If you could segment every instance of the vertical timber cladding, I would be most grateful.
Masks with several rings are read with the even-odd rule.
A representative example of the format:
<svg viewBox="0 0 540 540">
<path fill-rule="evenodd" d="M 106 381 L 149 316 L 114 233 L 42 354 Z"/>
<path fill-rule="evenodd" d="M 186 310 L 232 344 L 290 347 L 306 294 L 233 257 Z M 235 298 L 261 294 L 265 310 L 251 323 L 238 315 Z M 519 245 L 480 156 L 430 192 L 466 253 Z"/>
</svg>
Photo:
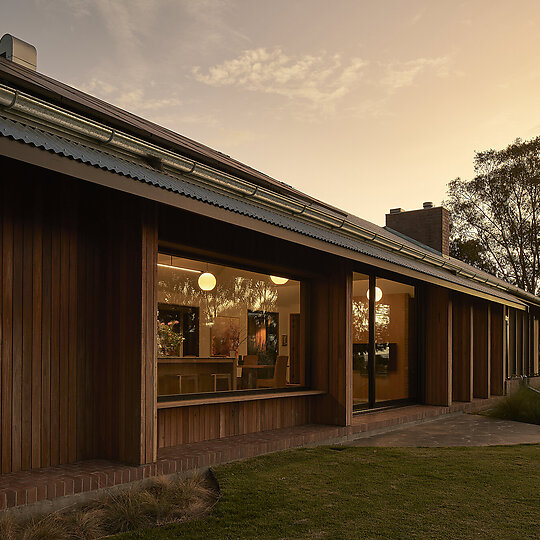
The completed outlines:
<svg viewBox="0 0 540 540">
<path fill-rule="evenodd" d="M 473 398 L 489 398 L 490 394 L 490 379 L 491 347 L 491 326 L 490 322 L 491 316 L 491 307 L 489 303 L 481 300 L 475 300 L 473 303 Z"/>
<path fill-rule="evenodd" d="M 154 332 L 140 330 L 154 324 L 154 255 L 157 251 L 157 228 L 152 204 L 88 185 L 68 177 L 2 158 L 0 165 L 6 180 L 0 184 L 0 279 L 2 286 L 0 305 L 1 358 L 0 363 L 0 471 L 4 473 L 62 464 L 88 458 L 105 457 L 136 463 L 151 461 L 155 455 L 154 427 L 155 417 L 155 397 L 153 387 Z M 151 267 L 149 279 L 141 287 L 144 268 Z"/>
<path fill-rule="evenodd" d="M 95 297 L 87 317 L 92 335 L 86 345 L 92 367 L 94 415 L 92 455 L 137 464 L 155 461 L 156 451 L 155 334 L 157 239 L 157 210 L 153 203 L 108 190 L 95 189 L 87 193 L 81 208 L 82 234 L 88 248 L 81 256 L 83 265 L 89 268 L 94 264 L 94 283 L 87 285 Z"/>
<path fill-rule="evenodd" d="M 491 395 L 504 395 L 504 390 L 506 355 L 506 335 L 505 306 L 498 304 L 490 303 L 490 351 L 491 355 L 490 362 L 490 391 Z"/>
<path fill-rule="evenodd" d="M 452 305 L 450 294 L 447 289 L 433 285 L 426 285 L 425 298 L 426 298 L 425 313 L 425 392 L 424 400 L 426 404 L 431 405 L 450 406 L 452 399 Z"/>
<path fill-rule="evenodd" d="M 317 398 L 313 412 L 313 422 L 344 426 L 352 424 L 352 269 L 343 264 L 336 263 L 332 271 L 325 277 L 313 281 L 311 288 L 310 322 L 311 380 L 311 388 L 327 391 L 326 395 Z"/>
<path fill-rule="evenodd" d="M 162 448 L 214 439 L 306 424 L 310 423 L 310 415 L 311 403 L 309 399 L 299 396 L 215 404 L 206 404 L 158 409 L 158 447 Z"/>
<path fill-rule="evenodd" d="M 461 294 L 455 293 L 452 296 L 452 399 L 455 401 L 472 401 L 473 397 L 473 373 L 474 335 L 473 298 Z"/>
<path fill-rule="evenodd" d="M 0 309 L 1 354 L 0 367 L 0 405 L 1 415 L 0 470 L 5 473 L 70 462 L 81 458 L 85 452 L 79 433 L 78 412 L 81 401 L 78 382 L 80 372 L 77 335 L 79 304 L 77 255 L 78 251 L 76 187 L 69 182 L 40 177 L 39 169 L 14 166 L 15 162 L 2 158 L 0 165 L 5 176 L 0 186 L 1 213 L 0 222 L 0 279 L 2 283 Z"/>
</svg>

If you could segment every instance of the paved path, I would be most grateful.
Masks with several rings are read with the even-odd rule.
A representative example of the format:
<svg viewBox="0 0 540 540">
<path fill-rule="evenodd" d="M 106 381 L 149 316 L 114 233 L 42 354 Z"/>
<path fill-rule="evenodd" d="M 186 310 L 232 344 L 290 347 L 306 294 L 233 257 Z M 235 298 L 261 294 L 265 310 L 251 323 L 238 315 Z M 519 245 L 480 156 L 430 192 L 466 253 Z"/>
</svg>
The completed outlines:
<svg viewBox="0 0 540 540">
<path fill-rule="evenodd" d="M 540 426 L 536 425 L 497 419 L 478 415 L 464 414 L 459 414 L 386 433 L 363 438 L 346 444 L 354 446 L 405 447 L 435 447 L 509 445 L 527 443 L 540 443 Z"/>
</svg>

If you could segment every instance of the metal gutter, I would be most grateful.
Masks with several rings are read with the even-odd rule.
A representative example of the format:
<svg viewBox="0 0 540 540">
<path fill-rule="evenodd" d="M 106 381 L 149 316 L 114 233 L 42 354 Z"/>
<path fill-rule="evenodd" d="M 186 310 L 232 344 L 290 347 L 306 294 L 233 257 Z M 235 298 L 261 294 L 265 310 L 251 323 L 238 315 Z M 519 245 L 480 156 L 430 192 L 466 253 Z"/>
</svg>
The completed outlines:
<svg viewBox="0 0 540 540">
<path fill-rule="evenodd" d="M 16 113 L 24 118 L 39 122 L 46 126 L 81 137 L 103 146 L 114 148 L 124 154 L 145 160 L 153 159 L 162 170 L 194 179 L 207 187 L 233 194 L 269 208 L 293 215 L 297 218 L 334 231 L 350 238 L 369 242 L 383 248 L 452 272 L 496 289 L 503 290 L 531 302 L 534 296 L 510 285 L 504 285 L 499 282 L 465 270 L 447 259 L 386 237 L 329 212 L 315 207 L 291 196 L 283 195 L 204 165 L 158 146 L 48 103 L 4 84 L 0 84 L 0 107 L 9 113 Z"/>
</svg>

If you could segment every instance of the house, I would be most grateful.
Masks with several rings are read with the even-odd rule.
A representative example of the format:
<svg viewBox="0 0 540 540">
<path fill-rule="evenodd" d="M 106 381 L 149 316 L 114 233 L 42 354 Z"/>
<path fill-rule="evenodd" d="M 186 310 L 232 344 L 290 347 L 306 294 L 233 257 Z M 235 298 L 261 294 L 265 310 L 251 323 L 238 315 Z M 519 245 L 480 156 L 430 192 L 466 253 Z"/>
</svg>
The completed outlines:
<svg viewBox="0 0 540 540">
<path fill-rule="evenodd" d="M 390 210 L 382 228 L 317 200 L 223 154 L 49 78 L 35 70 L 35 49 L 6 35 L 0 45 L 0 277 L 1 283 L 0 472 L 9 473 L 99 458 L 135 465 L 154 463 L 163 449 L 204 440 L 308 424 L 351 425 L 355 413 L 398 404 L 422 403 L 442 406 L 505 394 L 508 382 L 522 375 L 538 375 L 540 298 L 448 256 L 448 212 L 427 202 L 417 211 Z"/>
</svg>

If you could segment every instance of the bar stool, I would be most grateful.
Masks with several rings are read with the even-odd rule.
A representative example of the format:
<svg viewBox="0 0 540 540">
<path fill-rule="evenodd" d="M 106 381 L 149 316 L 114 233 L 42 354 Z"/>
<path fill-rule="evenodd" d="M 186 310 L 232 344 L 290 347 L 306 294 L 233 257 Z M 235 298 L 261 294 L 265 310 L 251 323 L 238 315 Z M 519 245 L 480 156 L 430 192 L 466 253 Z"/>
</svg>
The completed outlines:
<svg viewBox="0 0 540 540">
<path fill-rule="evenodd" d="M 231 374 L 229 373 L 214 373 L 213 375 L 212 373 L 213 385 L 214 391 L 217 391 L 217 384 L 218 380 L 223 380 L 227 382 L 227 386 L 226 390 L 231 390 L 232 384 Z"/>
</svg>

